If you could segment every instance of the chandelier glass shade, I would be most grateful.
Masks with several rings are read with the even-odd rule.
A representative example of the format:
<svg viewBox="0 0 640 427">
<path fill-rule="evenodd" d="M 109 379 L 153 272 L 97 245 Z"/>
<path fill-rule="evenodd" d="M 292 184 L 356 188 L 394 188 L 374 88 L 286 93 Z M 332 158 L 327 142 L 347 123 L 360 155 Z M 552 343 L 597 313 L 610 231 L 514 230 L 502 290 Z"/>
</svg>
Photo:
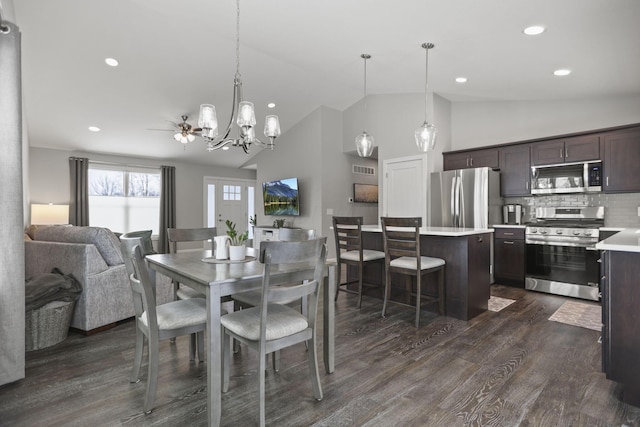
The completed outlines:
<svg viewBox="0 0 640 427">
<path fill-rule="evenodd" d="M 215 106 L 210 104 L 201 104 L 198 125 L 201 130 L 200 134 L 206 142 L 208 151 L 216 150 L 230 145 L 242 148 L 248 155 L 252 143 L 266 148 L 273 149 L 275 139 L 281 135 L 278 116 L 273 115 L 267 116 L 265 123 L 264 134 L 269 139 L 267 143 L 258 139 L 255 135 L 255 129 L 256 121 L 254 103 L 242 100 L 242 86 L 239 55 L 240 49 L 240 1 L 236 0 L 237 8 L 236 35 L 236 71 L 234 79 L 234 85 L 232 110 L 228 125 L 221 136 L 218 126 Z M 230 136 L 233 129 L 234 121 L 237 126 L 236 137 Z"/>
<path fill-rule="evenodd" d="M 435 125 L 428 123 L 428 54 L 429 50 L 435 47 L 433 43 L 423 43 L 422 46 L 426 52 L 425 79 L 425 116 L 424 123 L 415 130 L 415 138 L 418 149 L 423 152 L 432 151 L 435 147 L 437 130 Z"/>
<path fill-rule="evenodd" d="M 373 151 L 374 145 L 374 138 L 364 130 L 364 131 L 355 138 L 356 151 L 360 157 L 370 157 Z M 364 61 L 364 95 L 363 100 L 364 104 L 363 109 L 363 121 L 366 125 L 366 117 L 367 119 L 366 108 L 367 107 L 366 100 L 367 95 L 366 88 L 366 61 L 372 57 L 367 54 L 362 54 L 361 57 Z"/>
</svg>

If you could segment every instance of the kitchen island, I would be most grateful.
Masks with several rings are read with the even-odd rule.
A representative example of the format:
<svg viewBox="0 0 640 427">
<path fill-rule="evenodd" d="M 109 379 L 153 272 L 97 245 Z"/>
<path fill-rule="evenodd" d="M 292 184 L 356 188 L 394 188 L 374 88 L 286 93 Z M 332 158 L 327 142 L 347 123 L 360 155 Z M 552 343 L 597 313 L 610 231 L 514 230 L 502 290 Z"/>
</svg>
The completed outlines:
<svg viewBox="0 0 640 427">
<path fill-rule="evenodd" d="M 622 400 L 626 403 L 640 407 L 640 340 L 637 332 L 640 328 L 640 316 L 637 311 L 640 306 L 640 288 L 638 281 L 640 274 L 640 229 L 625 229 L 596 244 L 596 249 L 603 250 L 602 257 L 601 290 L 602 296 L 602 368 L 607 378 L 622 384 Z"/>
<path fill-rule="evenodd" d="M 491 275 L 491 245 L 493 229 L 484 228 L 423 227 L 420 230 L 422 255 L 440 258 L 445 260 L 445 303 L 446 315 L 452 317 L 463 320 L 469 320 L 487 310 L 490 295 Z M 368 249 L 384 251 L 381 226 L 363 226 L 363 247 Z M 384 279 L 384 270 L 366 274 L 366 281 L 377 285 L 383 289 Z M 399 277 L 392 276 L 392 282 L 397 283 L 403 283 Z M 427 289 L 431 289 L 434 281 L 430 278 L 427 285 Z"/>
</svg>

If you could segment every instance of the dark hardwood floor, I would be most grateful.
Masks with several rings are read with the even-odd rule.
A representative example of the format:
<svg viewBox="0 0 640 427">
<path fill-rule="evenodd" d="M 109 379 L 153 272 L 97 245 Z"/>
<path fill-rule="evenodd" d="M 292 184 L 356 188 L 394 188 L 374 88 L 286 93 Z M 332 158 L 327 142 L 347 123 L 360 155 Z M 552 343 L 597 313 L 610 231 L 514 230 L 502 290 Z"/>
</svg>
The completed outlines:
<svg viewBox="0 0 640 427">
<path fill-rule="evenodd" d="M 567 298 L 494 285 L 491 294 L 518 300 L 500 312 L 487 312 L 468 322 L 423 312 L 420 329 L 413 328 L 413 310 L 391 304 L 387 318 L 380 318 L 381 300 L 364 297 L 361 311 L 355 308 L 355 296 L 341 293 L 336 310 L 336 371 L 331 375 L 321 372 L 324 398 L 320 403 L 313 400 L 304 346 L 283 350 L 281 372 L 267 371 L 267 424 L 280 426 L 640 426 L 640 409 L 620 402 L 620 386 L 605 379 L 601 366 L 599 332 L 547 320 Z M 129 384 L 133 354 L 134 322 L 126 321 L 114 328 L 88 337 L 72 332 L 62 344 L 27 354 L 26 379 L 0 387 L 0 426 L 206 426 L 206 364 L 189 363 L 187 338 L 179 338 L 176 343 L 162 342 L 158 393 L 154 410 L 149 416 L 142 413 L 146 376 L 146 361 L 141 383 Z M 255 425 L 257 421 L 256 355 L 244 348 L 234 356 L 230 389 L 223 397 L 222 425 L 229 426 Z"/>
</svg>

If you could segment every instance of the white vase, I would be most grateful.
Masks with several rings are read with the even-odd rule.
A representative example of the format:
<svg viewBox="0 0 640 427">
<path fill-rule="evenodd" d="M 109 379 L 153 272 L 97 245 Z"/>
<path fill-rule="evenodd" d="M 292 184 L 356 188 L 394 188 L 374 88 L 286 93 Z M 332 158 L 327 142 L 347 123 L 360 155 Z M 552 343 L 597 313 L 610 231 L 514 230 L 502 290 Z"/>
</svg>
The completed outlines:
<svg viewBox="0 0 640 427">
<path fill-rule="evenodd" d="M 239 261 L 244 260 L 245 256 L 246 248 L 244 245 L 239 246 L 235 246 L 231 245 L 233 246 L 229 246 L 229 259 L 232 261 Z"/>
</svg>

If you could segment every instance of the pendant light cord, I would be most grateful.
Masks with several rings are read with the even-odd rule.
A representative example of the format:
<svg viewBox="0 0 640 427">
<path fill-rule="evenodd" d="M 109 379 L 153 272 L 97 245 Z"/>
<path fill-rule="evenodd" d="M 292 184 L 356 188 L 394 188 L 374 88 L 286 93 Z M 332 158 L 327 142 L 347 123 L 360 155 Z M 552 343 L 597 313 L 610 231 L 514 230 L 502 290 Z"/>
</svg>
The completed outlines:
<svg viewBox="0 0 640 427">
<path fill-rule="evenodd" d="M 428 123 L 428 116 L 427 118 L 428 110 L 428 53 L 431 45 L 430 43 L 429 43 L 422 44 L 426 51 L 425 68 L 425 123 Z"/>
<path fill-rule="evenodd" d="M 363 127 L 366 128 L 367 110 L 367 60 L 371 58 L 371 56 L 367 54 L 362 54 L 360 57 L 364 59 L 364 96 L 363 94 L 364 102 L 364 115 L 363 122 L 365 126 Z M 364 129 L 362 130 L 365 131 Z"/>
</svg>

